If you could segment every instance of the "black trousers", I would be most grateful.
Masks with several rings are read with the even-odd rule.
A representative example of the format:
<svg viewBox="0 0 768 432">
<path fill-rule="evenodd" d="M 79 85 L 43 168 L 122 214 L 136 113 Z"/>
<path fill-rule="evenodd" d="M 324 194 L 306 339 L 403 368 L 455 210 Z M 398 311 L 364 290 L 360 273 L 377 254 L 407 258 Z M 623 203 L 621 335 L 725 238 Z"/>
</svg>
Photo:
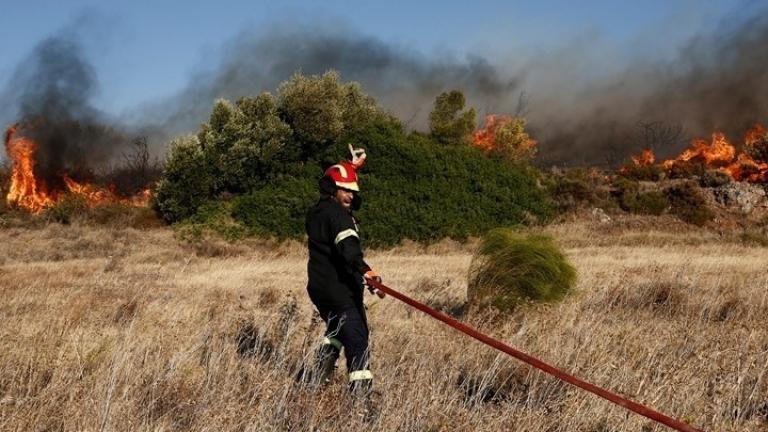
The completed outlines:
<svg viewBox="0 0 768 432">
<path fill-rule="evenodd" d="M 364 308 L 361 304 L 359 307 L 351 307 L 335 309 L 322 307 L 318 307 L 318 312 L 326 324 L 325 337 L 334 343 L 338 340 L 343 346 L 346 359 L 347 371 L 351 373 L 357 371 L 368 370 L 370 357 L 368 348 L 369 340 L 369 332 Z M 337 349 L 336 356 L 339 354 Z"/>
</svg>

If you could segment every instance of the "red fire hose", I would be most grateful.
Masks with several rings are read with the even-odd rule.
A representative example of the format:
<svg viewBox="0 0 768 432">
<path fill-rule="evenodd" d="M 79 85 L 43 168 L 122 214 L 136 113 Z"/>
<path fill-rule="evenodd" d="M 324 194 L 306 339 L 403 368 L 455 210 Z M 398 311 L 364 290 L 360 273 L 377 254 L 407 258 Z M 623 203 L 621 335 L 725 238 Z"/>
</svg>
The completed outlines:
<svg viewBox="0 0 768 432">
<path fill-rule="evenodd" d="M 681 432 L 704 432 L 687 424 L 631 400 L 622 397 L 616 394 L 569 374 L 518 350 L 500 341 L 483 334 L 453 318 L 443 313 L 433 309 L 407 296 L 372 279 L 368 279 L 367 283 L 371 286 L 423 312 L 463 333 L 557 378 L 601 397 L 629 410 Z"/>
</svg>

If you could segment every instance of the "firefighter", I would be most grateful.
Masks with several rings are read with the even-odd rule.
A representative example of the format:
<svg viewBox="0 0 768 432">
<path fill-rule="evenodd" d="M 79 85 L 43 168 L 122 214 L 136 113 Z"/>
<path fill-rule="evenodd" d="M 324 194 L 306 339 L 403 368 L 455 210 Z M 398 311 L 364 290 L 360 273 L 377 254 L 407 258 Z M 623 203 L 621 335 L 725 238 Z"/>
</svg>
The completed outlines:
<svg viewBox="0 0 768 432">
<path fill-rule="evenodd" d="M 358 193 L 357 171 L 365 161 L 365 150 L 355 150 L 350 146 L 353 160 L 341 162 L 328 168 L 319 182 L 319 188 L 322 196 L 316 205 L 309 209 L 306 220 L 309 253 L 307 290 L 310 298 L 326 325 L 325 337 L 318 353 L 315 371 L 319 374 L 318 381 L 326 384 L 332 376 L 342 348 L 345 355 L 350 389 L 355 393 L 370 393 L 373 376 L 369 368 L 369 331 L 363 301 L 363 295 L 365 288 L 383 298 L 385 294 L 366 285 L 366 278 L 382 280 L 363 259 L 357 223 L 351 212 L 358 209 L 361 202 Z"/>
</svg>

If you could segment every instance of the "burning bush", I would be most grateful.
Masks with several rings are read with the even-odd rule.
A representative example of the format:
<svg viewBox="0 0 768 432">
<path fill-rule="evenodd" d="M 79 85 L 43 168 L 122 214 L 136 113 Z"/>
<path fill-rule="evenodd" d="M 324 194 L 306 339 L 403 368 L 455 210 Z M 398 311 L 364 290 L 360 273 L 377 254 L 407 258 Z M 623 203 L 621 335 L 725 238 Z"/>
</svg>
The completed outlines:
<svg viewBox="0 0 768 432">
<path fill-rule="evenodd" d="M 502 310 L 510 310 L 522 303 L 530 301 L 549 302 L 560 300 L 571 291 L 576 280 L 576 271 L 567 261 L 566 257 L 555 244 L 551 237 L 535 234 L 524 234 L 509 228 L 491 230 L 484 238 L 472 261 L 468 286 L 468 299 L 471 304 L 479 306 L 492 306 Z"/>
<path fill-rule="evenodd" d="M 671 212 L 685 222 L 697 226 L 703 226 L 715 216 L 711 209 L 704 193 L 698 185 L 692 181 L 686 181 L 669 187 L 665 192 L 671 206 Z"/>
<path fill-rule="evenodd" d="M 529 161 L 535 156 L 537 149 L 537 142 L 531 138 L 525 130 L 526 121 L 522 118 L 502 115 L 488 115 L 485 121 L 484 127 L 473 134 L 473 145 L 488 153 L 493 154 L 514 162 Z"/>
<path fill-rule="evenodd" d="M 745 152 L 758 163 L 768 163 L 768 131 L 761 131 L 762 133 L 749 139 L 745 147 Z"/>
</svg>

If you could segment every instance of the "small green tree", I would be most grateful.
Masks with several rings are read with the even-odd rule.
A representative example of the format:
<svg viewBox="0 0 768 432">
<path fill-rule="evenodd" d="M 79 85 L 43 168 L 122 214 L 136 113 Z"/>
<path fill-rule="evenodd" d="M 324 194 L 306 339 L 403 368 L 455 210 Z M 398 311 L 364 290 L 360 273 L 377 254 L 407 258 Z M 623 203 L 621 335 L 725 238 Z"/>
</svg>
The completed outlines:
<svg viewBox="0 0 768 432">
<path fill-rule="evenodd" d="M 343 131 L 344 124 L 345 93 L 337 72 L 328 72 L 320 76 L 306 76 L 299 74 L 295 74 L 287 81 L 281 84 L 278 90 L 278 105 L 284 120 L 293 127 L 296 139 L 300 142 L 304 159 L 312 158 L 333 144 Z"/>
<path fill-rule="evenodd" d="M 274 97 L 267 92 L 258 96 L 242 98 L 233 105 L 225 100 L 216 100 L 209 122 L 202 125 L 198 137 L 206 162 L 209 166 L 214 177 L 214 191 L 241 192 L 250 190 L 263 184 L 266 180 L 287 170 L 287 166 L 298 158 L 299 150 L 290 139 L 292 129 L 280 119 Z"/>
<path fill-rule="evenodd" d="M 214 187 L 214 178 L 197 137 L 188 136 L 175 139 L 171 143 L 162 178 L 157 184 L 153 197 L 153 207 L 166 222 L 172 223 L 190 216 L 212 195 Z"/>
<path fill-rule="evenodd" d="M 476 114 L 474 108 L 465 109 L 465 98 L 463 93 L 457 90 L 453 90 L 449 92 L 444 92 L 437 96 L 433 110 L 429 116 L 429 123 L 432 136 L 438 141 L 445 144 L 468 144 L 471 140 L 471 135 L 475 128 L 476 124 Z"/>
</svg>

